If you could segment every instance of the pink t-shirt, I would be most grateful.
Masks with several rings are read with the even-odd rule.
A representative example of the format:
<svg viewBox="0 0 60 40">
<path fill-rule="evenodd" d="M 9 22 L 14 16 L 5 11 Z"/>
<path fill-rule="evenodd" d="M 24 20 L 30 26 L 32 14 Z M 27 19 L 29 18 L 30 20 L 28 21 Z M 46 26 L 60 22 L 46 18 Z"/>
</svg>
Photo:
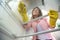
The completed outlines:
<svg viewBox="0 0 60 40">
<path fill-rule="evenodd" d="M 36 21 L 32 22 L 28 24 L 28 27 L 31 27 L 31 25 L 35 33 L 37 32 L 46 31 L 44 30 L 49 30 L 50 27 L 48 23 L 46 18 L 42 18 L 44 19 L 40 19 Z M 33 38 L 33 40 L 40 39 L 41 40 L 50 39 L 54 40 L 54 39 L 50 33 L 46 33 L 48 34 L 37 35 L 39 36 L 34 35 Z"/>
</svg>

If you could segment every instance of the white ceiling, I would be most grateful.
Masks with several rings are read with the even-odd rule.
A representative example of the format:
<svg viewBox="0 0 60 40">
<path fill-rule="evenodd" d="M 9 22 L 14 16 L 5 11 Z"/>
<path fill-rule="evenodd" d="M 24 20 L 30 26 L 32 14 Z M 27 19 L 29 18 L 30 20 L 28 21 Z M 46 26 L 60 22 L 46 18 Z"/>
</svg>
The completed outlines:
<svg viewBox="0 0 60 40">
<path fill-rule="evenodd" d="M 34 7 L 42 5 L 42 0 L 22 0 L 25 4 L 27 8 L 27 10 L 33 9 Z M 18 1 L 22 1 L 20 0 L 11 0 L 16 2 Z"/>
<path fill-rule="evenodd" d="M 26 5 L 28 10 L 34 8 L 34 7 L 42 5 L 42 0 L 23 0 Z"/>
</svg>

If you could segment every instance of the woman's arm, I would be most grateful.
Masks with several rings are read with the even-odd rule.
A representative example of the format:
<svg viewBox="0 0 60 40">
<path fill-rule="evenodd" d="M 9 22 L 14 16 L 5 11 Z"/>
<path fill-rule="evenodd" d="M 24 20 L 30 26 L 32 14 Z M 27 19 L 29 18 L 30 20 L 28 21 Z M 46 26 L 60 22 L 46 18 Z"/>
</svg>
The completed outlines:
<svg viewBox="0 0 60 40">
<path fill-rule="evenodd" d="M 23 25 L 26 30 L 27 30 L 31 29 L 29 28 L 32 27 L 32 23 L 31 22 L 27 24 L 25 24 Z"/>
<path fill-rule="evenodd" d="M 51 27 L 50 23 L 46 17 L 45 20 L 48 26 L 48 28 L 55 28 L 56 25 L 52 26 Z"/>
<path fill-rule="evenodd" d="M 37 28 L 34 26 L 32 26 L 32 27 L 34 31 L 35 34 L 37 32 Z M 34 35 L 32 40 L 36 40 L 37 39 L 37 35 Z"/>
</svg>

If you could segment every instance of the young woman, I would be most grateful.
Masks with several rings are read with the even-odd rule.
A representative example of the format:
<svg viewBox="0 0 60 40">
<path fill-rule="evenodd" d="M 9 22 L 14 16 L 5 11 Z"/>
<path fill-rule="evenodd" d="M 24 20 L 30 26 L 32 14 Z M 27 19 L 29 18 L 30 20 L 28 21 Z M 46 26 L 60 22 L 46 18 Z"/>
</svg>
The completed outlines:
<svg viewBox="0 0 60 40">
<path fill-rule="evenodd" d="M 25 28 L 29 30 L 30 27 L 32 27 L 35 33 L 37 32 L 46 31 L 44 30 L 49 30 L 50 26 L 48 23 L 46 18 L 43 18 L 29 23 L 23 26 L 25 27 Z M 47 34 L 38 35 L 34 35 L 32 40 L 55 40 L 51 34 L 52 33 L 45 33 Z M 37 7 L 35 7 L 32 11 L 32 19 L 34 19 L 38 17 L 42 16 L 42 14 L 41 10 Z"/>
</svg>

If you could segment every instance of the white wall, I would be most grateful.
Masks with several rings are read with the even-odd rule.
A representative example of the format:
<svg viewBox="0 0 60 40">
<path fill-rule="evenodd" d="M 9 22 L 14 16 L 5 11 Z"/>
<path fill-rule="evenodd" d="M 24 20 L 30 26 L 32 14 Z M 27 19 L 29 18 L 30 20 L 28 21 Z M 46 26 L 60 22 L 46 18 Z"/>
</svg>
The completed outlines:
<svg viewBox="0 0 60 40">
<path fill-rule="evenodd" d="M 0 10 L 0 18 L 3 20 L 0 20 L 0 24 L 2 24 L 3 26 L 0 26 L 0 28 L 4 28 L 4 27 L 8 29 L 8 31 L 10 34 L 13 34 L 17 36 L 22 36 L 22 35 L 25 35 L 25 29 L 22 26 L 18 20 L 18 19 L 15 18 L 15 17 L 12 17 L 12 15 L 9 15 L 9 14 L 13 14 L 9 10 L 4 10 L 4 8 L 0 5 L 0 9 L 2 9 Z M 3 40 L 13 40 L 11 38 L 7 37 L 8 36 L 2 35 L 2 33 L 0 33 L 1 36 L 0 37 L 3 36 L 2 38 L 4 38 Z M 17 39 L 14 39 L 14 40 L 23 40 L 23 39 L 25 40 L 24 38 L 19 38 L 19 39 L 18 38 Z M 19 17 L 16 16 L 18 18 L 22 19 Z M 3 29 L 3 30 L 6 30 L 6 29 Z M 7 7 L 5 7 L 6 9 Z M 6 11 L 8 11 L 8 13 Z M 17 13 L 17 15 L 19 14 Z M 3 27 L 3 26 L 5 26 Z M 10 32 L 9 31 L 10 31 Z"/>
<path fill-rule="evenodd" d="M 45 6 L 46 10 L 55 9 L 53 10 L 58 10 L 58 0 L 45 0 Z"/>
</svg>

